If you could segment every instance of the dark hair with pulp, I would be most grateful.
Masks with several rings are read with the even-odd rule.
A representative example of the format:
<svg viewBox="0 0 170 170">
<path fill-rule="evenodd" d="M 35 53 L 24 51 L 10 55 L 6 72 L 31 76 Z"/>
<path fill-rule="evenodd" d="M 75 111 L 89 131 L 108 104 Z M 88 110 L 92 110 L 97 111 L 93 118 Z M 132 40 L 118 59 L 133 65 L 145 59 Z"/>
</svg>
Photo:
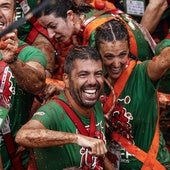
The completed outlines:
<svg viewBox="0 0 170 170">
<path fill-rule="evenodd" d="M 56 15 L 54 16 L 65 18 L 67 17 L 67 12 L 68 10 L 72 10 L 73 12 L 77 14 L 81 14 L 83 12 L 88 12 L 93 8 L 89 5 L 82 4 L 78 5 L 73 1 L 75 0 L 51 0 L 50 4 L 44 9 L 44 15 L 49 15 L 53 13 L 54 14 Z"/>
<path fill-rule="evenodd" d="M 101 60 L 102 63 L 102 59 L 99 53 L 95 48 L 88 46 L 76 46 L 72 48 L 67 55 L 65 61 L 64 68 L 64 72 L 70 75 L 71 71 L 74 69 L 74 61 L 78 59 L 83 60 L 87 60 L 89 59 L 94 60 L 96 61 Z"/>
<path fill-rule="evenodd" d="M 119 19 L 114 19 L 112 20 L 107 22 L 103 24 L 99 27 L 96 29 L 95 36 L 95 44 L 97 49 L 99 49 L 100 43 L 102 43 L 104 41 L 108 41 L 108 42 L 120 40 L 127 40 L 129 44 L 129 35 L 127 29 L 126 30 L 126 25 Z"/>
</svg>

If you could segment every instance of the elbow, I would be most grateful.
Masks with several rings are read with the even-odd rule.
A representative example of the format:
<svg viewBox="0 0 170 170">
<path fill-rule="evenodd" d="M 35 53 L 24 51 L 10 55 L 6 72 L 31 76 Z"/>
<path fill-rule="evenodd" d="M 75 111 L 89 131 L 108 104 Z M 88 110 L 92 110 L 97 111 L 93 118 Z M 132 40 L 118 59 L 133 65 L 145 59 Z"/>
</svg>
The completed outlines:
<svg viewBox="0 0 170 170">
<path fill-rule="evenodd" d="M 15 138 L 15 142 L 18 144 L 21 144 L 20 137 L 18 137 L 18 134 Z"/>
<path fill-rule="evenodd" d="M 22 130 L 22 129 L 18 131 L 15 137 L 15 142 L 20 145 L 26 147 L 32 147 L 32 144 L 31 146 L 32 142 L 30 138 L 29 140 L 29 136 L 26 130 Z"/>
<path fill-rule="evenodd" d="M 15 142 L 20 145 L 25 145 L 23 143 L 24 139 L 21 131 L 17 131 L 19 132 L 17 133 L 15 138 Z"/>
</svg>

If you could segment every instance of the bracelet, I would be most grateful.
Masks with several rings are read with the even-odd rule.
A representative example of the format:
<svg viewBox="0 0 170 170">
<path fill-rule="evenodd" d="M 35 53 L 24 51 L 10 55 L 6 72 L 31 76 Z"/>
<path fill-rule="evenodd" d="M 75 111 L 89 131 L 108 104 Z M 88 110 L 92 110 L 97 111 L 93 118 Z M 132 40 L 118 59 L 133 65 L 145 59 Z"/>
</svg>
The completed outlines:
<svg viewBox="0 0 170 170">
<path fill-rule="evenodd" d="M 13 59 L 10 61 L 6 61 L 7 64 L 11 64 L 15 62 L 17 59 L 17 55 L 15 55 Z"/>
</svg>

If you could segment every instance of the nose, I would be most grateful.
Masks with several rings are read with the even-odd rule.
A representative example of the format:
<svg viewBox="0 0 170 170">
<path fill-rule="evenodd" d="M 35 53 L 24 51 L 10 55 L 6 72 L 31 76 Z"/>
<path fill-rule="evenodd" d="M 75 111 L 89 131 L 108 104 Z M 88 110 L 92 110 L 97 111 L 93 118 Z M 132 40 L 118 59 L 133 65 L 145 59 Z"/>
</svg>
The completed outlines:
<svg viewBox="0 0 170 170">
<path fill-rule="evenodd" d="M 120 61 L 116 56 L 111 62 L 112 66 L 117 67 L 121 66 L 120 65 Z"/>
<path fill-rule="evenodd" d="M 88 80 L 89 84 L 96 84 L 97 80 L 95 75 L 91 74 L 93 75 L 89 75 Z"/>
<path fill-rule="evenodd" d="M 50 28 L 47 28 L 48 34 L 50 38 L 53 38 L 55 34 L 54 30 Z"/>
</svg>

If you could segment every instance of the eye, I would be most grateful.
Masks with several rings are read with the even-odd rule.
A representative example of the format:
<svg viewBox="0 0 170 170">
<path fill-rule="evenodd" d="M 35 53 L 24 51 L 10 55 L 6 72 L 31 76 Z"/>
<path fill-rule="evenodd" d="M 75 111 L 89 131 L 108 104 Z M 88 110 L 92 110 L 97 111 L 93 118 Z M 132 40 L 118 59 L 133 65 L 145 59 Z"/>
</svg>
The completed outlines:
<svg viewBox="0 0 170 170">
<path fill-rule="evenodd" d="M 103 71 L 99 71 L 95 73 L 95 76 L 98 77 L 103 77 Z"/>
<path fill-rule="evenodd" d="M 84 78 L 87 77 L 88 73 L 86 72 L 83 72 L 79 73 L 78 77 L 80 78 Z"/>
<path fill-rule="evenodd" d="M 123 52 L 119 54 L 120 59 L 121 58 L 125 58 L 123 57 L 127 56 L 127 52 Z"/>
<path fill-rule="evenodd" d="M 47 25 L 47 28 L 56 29 L 57 28 L 57 24 L 53 23 L 51 23 Z"/>
<path fill-rule="evenodd" d="M 111 60 L 114 56 L 111 54 L 106 54 L 104 57 L 104 59 L 109 60 Z"/>
<path fill-rule="evenodd" d="M 1 5 L 0 8 L 5 9 L 10 9 L 10 4 L 6 3 L 5 3 Z"/>
</svg>

